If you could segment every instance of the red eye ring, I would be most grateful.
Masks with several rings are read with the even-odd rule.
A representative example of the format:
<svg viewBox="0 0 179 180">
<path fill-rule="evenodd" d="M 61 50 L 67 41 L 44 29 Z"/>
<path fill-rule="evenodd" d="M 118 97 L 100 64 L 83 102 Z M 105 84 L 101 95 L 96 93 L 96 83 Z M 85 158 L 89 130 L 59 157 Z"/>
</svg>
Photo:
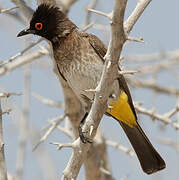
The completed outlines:
<svg viewBox="0 0 179 180">
<path fill-rule="evenodd" d="M 43 25 L 42 23 L 41 23 L 36 23 L 35 26 L 36 29 L 40 31 L 41 29 L 42 31 Z"/>
</svg>

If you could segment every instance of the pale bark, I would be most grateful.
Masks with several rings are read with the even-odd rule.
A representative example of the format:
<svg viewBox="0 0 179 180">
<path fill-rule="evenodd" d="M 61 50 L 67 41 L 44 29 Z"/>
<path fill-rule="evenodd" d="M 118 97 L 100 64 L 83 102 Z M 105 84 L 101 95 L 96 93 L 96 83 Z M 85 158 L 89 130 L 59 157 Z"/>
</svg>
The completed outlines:
<svg viewBox="0 0 179 180">
<path fill-rule="evenodd" d="M 1 101 L 1 97 L 0 99 L 0 180 L 7 180 L 7 174 L 6 165 L 5 158 L 4 149 L 3 134 L 3 127 L 2 116 Z"/>
</svg>

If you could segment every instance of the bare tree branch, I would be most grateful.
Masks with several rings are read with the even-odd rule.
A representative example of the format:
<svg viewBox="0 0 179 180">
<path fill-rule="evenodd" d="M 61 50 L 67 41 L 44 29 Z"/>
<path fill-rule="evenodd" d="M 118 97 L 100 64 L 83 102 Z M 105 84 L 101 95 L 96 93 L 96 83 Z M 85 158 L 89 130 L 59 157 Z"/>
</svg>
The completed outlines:
<svg viewBox="0 0 179 180">
<path fill-rule="evenodd" d="M 24 14 L 25 19 L 26 17 L 26 22 L 27 22 L 31 19 L 33 12 L 33 10 L 28 6 L 27 5 L 25 1 L 23 0 L 11 0 L 19 9 L 22 14 Z"/>
<path fill-rule="evenodd" d="M 33 96 L 37 99 L 42 103 L 52 107 L 54 107 L 60 108 L 65 107 L 63 106 L 65 105 L 60 102 L 56 102 L 50 99 L 48 99 L 39 95 L 36 93 L 32 93 L 32 97 Z"/>
<path fill-rule="evenodd" d="M 140 80 L 132 80 L 128 79 L 129 82 L 131 86 L 141 88 L 145 88 L 153 90 L 160 93 L 171 94 L 169 95 L 179 96 L 179 89 L 176 88 L 166 87 L 161 86 L 154 81 L 148 81 L 143 79 L 142 81 Z"/>
<path fill-rule="evenodd" d="M 23 94 L 17 93 L 9 93 L 3 92 L 5 93 L 0 93 L 0 98 L 7 98 L 11 96 L 19 96 Z"/>
<path fill-rule="evenodd" d="M 27 54 L 16 61 L 14 61 L 5 65 L 1 67 L 0 68 L 0 76 L 12 71 L 13 70 L 21 66 L 31 62 L 45 55 L 49 54 L 48 50 L 44 48 L 39 50 L 38 50 L 33 53 L 31 53 Z"/>
<path fill-rule="evenodd" d="M 136 6 L 134 10 L 128 18 L 124 25 L 125 30 L 128 35 L 139 18 L 142 14 L 145 9 L 149 4 L 152 0 L 138 0 L 137 6 Z"/>
<path fill-rule="evenodd" d="M 57 118 L 54 120 L 53 121 L 53 122 L 49 128 L 46 132 L 43 137 L 41 137 L 40 141 L 37 143 L 33 149 L 33 151 L 43 142 L 44 142 L 47 138 L 59 124 L 63 121 L 66 116 L 67 115 L 62 115 L 62 116 Z"/>
<path fill-rule="evenodd" d="M 139 114 L 140 113 L 150 116 L 148 117 L 151 117 L 152 120 L 158 120 L 168 125 L 168 124 L 172 125 L 177 131 L 179 128 L 179 124 L 175 122 L 174 122 L 170 119 L 171 113 L 170 115 L 171 111 L 169 113 L 165 113 L 164 115 L 157 114 L 154 109 L 150 110 L 144 108 L 136 104 L 135 103 L 135 108 Z M 179 110 L 177 106 L 176 109 L 172 110 L 172 116 L 174 111 L 175 113 L 176 114 Z"/>
<path fill-rule="evenodd" d="M 1 9 L 0 8 L 0 13 L 6 13 L 15 9 L 19 7 L 12 7 L 14 8 Z"/>
<path fill-rule="evenodd" d="M 126 153 L 126 154 L 130 156 L 134 156 L 134 154 L 133 150 L 120 144 L 120 143 L 115 142 L 110 140 L 106 140 L 106 144 L 120 150 Z"/>
<path fill-rule="evenodd" d="M 112 20 L 111 25 L 111 38 L 107 53 L 105 57 L 106 61 L 105 62 L 105 66 L 103 71 L 101 80 L 96 90 L 96 92 L 94 102 L 91 108 L 91 110 L 86 120 L 86 122 L 82 131 L 90 133 L 90 130 L 93 126 L 93 131 L 90 135 L 91 139 L 95 136 L 100 120 L 102 117 L 105 111 L 105 105 L 107 101 L 111 85 L 116 77 L 117 77 L 118 67 L 117 65 L 123 45 L 126 41 L 126 37 L 124 32 L 123 23 L 124 14 L 127 1 L 118 1 L 116 0 L 115 3 Z M 90 146 L 89 144 L 82 144 L 80 140 L 78 138 L 74 143 L 77 149 L 74 150 L 70 159 L 67 166 L 64 171 L 64 175 L 62 178 L 63 180 L 74 179 L 75 179 L 83 162 L 83 161 Z M 131 25 L 127 25 L 126 28 L 130 31 L 135 23 L 135 17 L 134 20 L 132 27 Z M 145 7 L 141 5 L 138 11 L 139 11 L 143 12 L 144 8 Z M 138 19 L 141 14 L 142 13 L 139 13 L 137 19 Z"/>
<path fill-rule="evenodd" d="M 41 38 L 35 42 L 31 44 L 23 50 L 10 58 L 10 59 L 0 64 L 0 68 L 7 64 L 11 62 L 20 56 L 21 56 L 30 49 L 39 43 L 44 39 Z"/>
<path fill-rule="evenodd" d="M 92 9 L 95 8 L 96 4 L 97 5 L 98 0 L 91 0 L 90 3 L 87 8 L 88 8 L 87 11 L 86 17 L 85 20 L 84 26 L 86 26 L 90 24 L 90 20 L 91 14 L 88 9 Z"/>
<path fill-rule="evenodd" d="M 104 113 L 105 109 L 105 105 L 107 101 L 109 93 L 109 88 L 113 81 L 116 76 L 114 75 L 115 69 L 117 73 L 118 65 L 117 67 L 119 56 L 120 58 L 120 53 L 122 49 L 122 47 L 125 41 L 125 37 L 123 29 L 123 19 L 126 5 L 127 1 L 115 1 L 114 14 L 113 18 L 112 19 L 112 36 L 106 58 L 105 68 L 102 76 L 102 80 L 100 82 L 99 87 L 96 93 L 95 99 L 90 112 L 86 120 L 83 131 L 90 133 L 89 132 L 91 127 L 94 126 L 93 131 L 91 135 L 92 139 L 95 135 L 100 121 Z M 90 144 L 85 144 L 81 143 L 80 139 L 78 138 L 74 143 L 76 147 L 72 154 L 72 155 L 68 164 L 64 171 L 64 176 L 61 178 L 64 180 L 72 179 L 76 179 L 77 176 L 85 157 L 90 147 Z M 108 64 L 110 61 L 112 65 L 109 68 Z M 112 75 L 108 77 L 109 73 Z M 116 50 L 117 47 L 117 52 Z M 103 88 L 100 87 L 102 86 Z"/>
<path fill-rule="evenodd" d="M 1 103 L 1 98 L 0 100 L 0 179 L 3 180 L 7 180 L 7 172 L 5 159 L 4 150 L 3 134 L 2 118 L 2 114 Z"/>
<path fill-rule="evenodd" d="M 155 138 L 156 141 L 164 145 L 170 145 L 168 146 L 175 148 L 178 152 L 179 150 L 179 143 L 172 140 L 173 139 L 164 138 L 166 139 L 162 138 Z"/>
<path fill-rule="evenodd" d="M 16 170 L 16 179 L 18 180 L 22 180 L 24 171 L 24 166 L 26 158 L 26 147 L 28 138 L 28 134 L 29 128 L 28 123 L 30 107 L 30 74 L 31 70 L 29 64 L 24 70 L 24 84 L 23 101 L 22 114 L 20 126 L 19 139 L 18 137 L 19 144 L 17 153 Z"/>
</svg>

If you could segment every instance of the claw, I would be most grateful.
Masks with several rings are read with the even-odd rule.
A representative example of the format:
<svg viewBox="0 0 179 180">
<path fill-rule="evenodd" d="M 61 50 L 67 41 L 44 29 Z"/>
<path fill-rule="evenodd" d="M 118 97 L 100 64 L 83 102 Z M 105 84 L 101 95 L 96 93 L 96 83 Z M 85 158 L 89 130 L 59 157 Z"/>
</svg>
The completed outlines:
<svg viewBox="0 0 179 180">
<path fill-rule="evenodd" d="M 82 142 L 85 143 L 92 143 L 92 140 L 89 138 L 84 136 L 84 132 L 82 132 L 82 126 L 80 125 L 78 129 L 79 133 L 79 136 Z"/>
<path fill-rule="evenodd" d="M 86 113 L 83 118 L 81 122 L 80 123 L 79 128 L 78 126 L 79 136 L 80 138 L 83 143 L 88 143 L 86 142 L 91 143 L 92 143 L 92 140 L 89 138 L 84 136 L 84 133 L 86 133 L 82 131 L 82 127 L 88 114 L 89 113 Z M 90 133 L 93 133 L 91 131 L 94 131 L 92 130 L 94 129 L 91 130 L 92 126 L 91 125 L 90 129 Z"/>
</svg>

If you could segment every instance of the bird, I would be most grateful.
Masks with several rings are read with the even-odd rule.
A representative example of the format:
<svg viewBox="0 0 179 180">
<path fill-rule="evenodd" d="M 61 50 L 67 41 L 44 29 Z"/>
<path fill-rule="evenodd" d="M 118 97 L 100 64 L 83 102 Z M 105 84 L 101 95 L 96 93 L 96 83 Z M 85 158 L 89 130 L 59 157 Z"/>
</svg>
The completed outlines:
<svg viewBox="0 0 179 180">
<path fill-rule="evenodd" d="M 94 96 L 94 92 L 89 90 L 95 89 L 100 81 L 105 61 L 104 57 L 107 51 L 107 49 L 103 42 L 95 35 L 80 30 L 56 5 L 52 5 L 44 3 L 37 7 L 30 21 L 28 28 L 24 29 L 17 35 L 18 37 L 30 34 L 38 35 L 46 39 L 52 45 L 54 59 L 60 75 L 68 84 L 81 102 L 86 113 L 82 121 L 83 123 L 87 116 L 93 102 Z M 149 175 L 165 168 L 166 166 L 165 162 L 153 146 L 137 121 L 137 115 L 133 103 L 129 88 L 123 75 L 121 73 L 118 78 L 114 82 L 111 89 L 106 108 L 106 114 L 112 117 L 119 122 L 127 136 L 136 153 L 143 171 Z M 83 133 L 79 133 L 81 139 L 85 144 L 85 140 Z"/>
</svg>

